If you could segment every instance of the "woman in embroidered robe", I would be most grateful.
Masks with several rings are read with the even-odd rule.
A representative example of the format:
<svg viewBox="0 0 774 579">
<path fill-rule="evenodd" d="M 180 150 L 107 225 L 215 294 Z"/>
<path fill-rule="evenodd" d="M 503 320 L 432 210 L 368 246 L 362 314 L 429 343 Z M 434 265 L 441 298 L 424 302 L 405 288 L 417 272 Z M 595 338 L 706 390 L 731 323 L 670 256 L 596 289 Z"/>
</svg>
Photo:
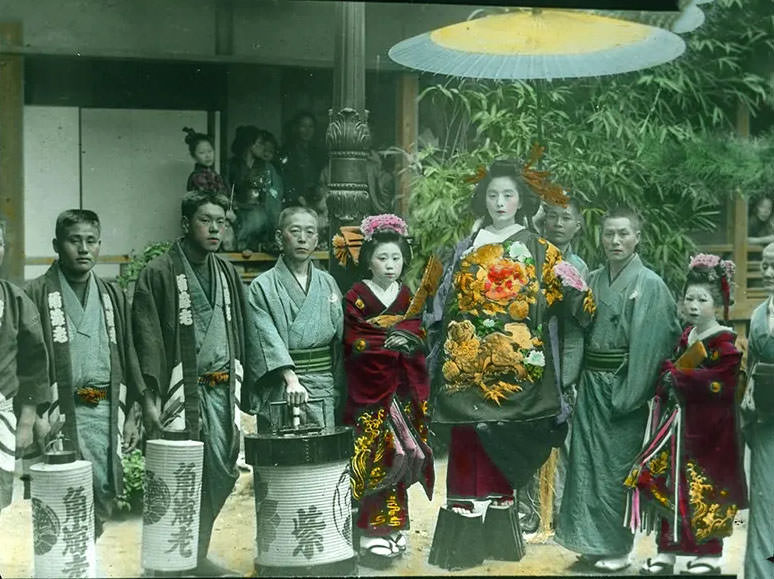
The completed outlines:
<svg viewBox="0 0 774 579">
<path fill-rule="evenodd" d="M 750 450 L 750 501 L 744 569 L 745 579 L 767 579 L 771 577 L 773 566 L 769 559 L 774 553 L 774 494 L 771 489 L 774 476 L 774 333 L 774 243 L 765 246 L 762 255 L 761 267 L 763 286 L 768 294 L 768 298 L 753 311 L 749 332 L 749 359 L 750 377 L 742 404 L 745 422 L 744 435 Z"/>
<path fill-rule="evenodd" d="M 566 433 L 566 416 L 561 403 L 559 381 L 560 324 L 565 314 L 572 315 L 585 327 L 590 322 L 594 307 L 590 292 L 574 267 L 564 261 L 556 247 L 521 226 L 517 215 L 531 190 L 522 176 L 524 170 L 510 162 L 495 162 L 473 191 L 472 208 L 478 219 L 473 234 L 459 243 L 437 294 L 426 324 L 430 333 L 433 394 L 433 421 L 452 424 L 447 479 L 447 507 L 441 509 L 429 562 L 448 568 L 478 565 L 484 558 L 519 560 L 525 552 L 513 510 L 514 490 L 527 483 L 549 455 L 552 446 L 560 446 Z M 573 273 L 563 278 L 555 271 L 557 266 Z"/>
<path fill-rule="evenodd" d="M 428 431 L 427 412 L 429 385 L 424 352 L 424 335 L 419 317 L 404 319 L 412 299 L 410 289 L 398 281 L 404 267 L 410 260 L 410 250 L 405 239 L 406 225 L 400 218 L 389 214 L 365 219 L 361 228 L 366 238 L 360 253 L 361 269 L 372 272 L 371 278 L 355 283 L 345 297 L 344 346 L 347 393 L 344 420 L 355 427 L 355 449 L 351 463 L 352 489 L 354 498 L 359 501 L 358 527 L 363 531 L 360 541 L 361 561 L 368 565 L 387 563 L 406 549 L 405 531 L 409 528 L 407 488 L 417 481 L 423 485 L 426 494 L 431 500 L 434 478 L 432 451 L 427 444 Z"/>
<path fill-rule="evenodd" d="M 651 429 L 653 434 L 627 483 L 635 489 L 633 511 L 645 528 L 660 522 L 657 541 L 658 555 L 648 560 L 642 569 L 643 574 L 673 574 L 677 554 L 694 556 L 688 563 L 687 572 L 695 575 L 718 574 L 724 539 L 732 533 L 734 515 L 746 506 L 746 491 L 737 418 L 737 380 L 742 355 L 735 346 L 736 333 L 716 320 L 717 307 L 724 306 L 727 317 L 734 264 L 713 255 L 700 254 L 691 260 L 683 301 L 683 312 L 689 323 L 683 332 L 672 359 L 665 362 L 652 406 Z"/>
</svg>

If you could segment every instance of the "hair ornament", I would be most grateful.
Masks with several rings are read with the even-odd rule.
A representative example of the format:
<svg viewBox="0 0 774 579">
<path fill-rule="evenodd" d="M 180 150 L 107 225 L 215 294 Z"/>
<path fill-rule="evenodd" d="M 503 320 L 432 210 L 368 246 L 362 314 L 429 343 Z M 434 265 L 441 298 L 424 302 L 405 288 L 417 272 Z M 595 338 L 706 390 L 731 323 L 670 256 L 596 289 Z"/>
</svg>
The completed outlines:
<svg viewBox="0 0 774 579">
<path fill-rule="evenodd" d="M 701 253 L 691 257 L 689 264 L 689 270 L 693 270 L 699 268 L 707 270 L 707 278 L 710 283 L 719 283 L 724 303 L 724 319 L 728 319 L 728 313 L 730 301 L 731 286 L 735 273 L 736 267 L 733 261 L 721 259 L 718 255 Z"/>
<path fill-rule="evenodd" d="M 398 216 L 393 214 L 382 214 L 374 216 L 368 216 L 363 219 L 360 226 L 360 230 L 365 241 L 370 240 L 377 231 L 384 230 L 389 230 L 394 232 L 403 237 L 406 237 L 408 233 L 408 227 L 404 220 Z"/>
<path fill-rule="evenodd" d="M 533 168 L 542 156 L 546 149 L 535 141 L 530 150 L 527 162 L 523 165 L 520 171 L 522 177 L 534 192 L 547 203 L 564 207 L 568 206 L 569 197 L 562 186 L 552 182 L 550 179 L 550 172 L 537 170 Z M 482 166 L 478 166 L 475 174 L 465 177 L 464 182 L 476 185 L 486 177 L 488 173 L 487 169 Z"/>
<path fill-rule="evenodd" d="M 364 239 L 359 227 L 355 226 L 341 226 L 338 233 L 333 236 L 332 243 L 334 256 L 342 267 L 346 267 L 350 260 L 356 265 L 358 264 L 360 251 Z"/>
<path fill-rule="evenodd" d="M 476 174 L 468 176 L 463 178 L 464 182 L 466 183 L 475 185 L 484 179 L 487 175 L 487 169 L 483 165 L 479 165 L 476 169 Z"/>
</svg>

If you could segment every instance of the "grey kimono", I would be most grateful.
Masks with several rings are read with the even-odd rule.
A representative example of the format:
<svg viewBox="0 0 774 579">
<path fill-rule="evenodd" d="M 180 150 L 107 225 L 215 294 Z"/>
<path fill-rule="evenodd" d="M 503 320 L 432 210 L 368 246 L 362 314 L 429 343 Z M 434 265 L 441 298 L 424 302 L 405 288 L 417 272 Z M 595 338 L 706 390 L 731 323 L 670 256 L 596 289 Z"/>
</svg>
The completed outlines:
<svg viewBox="0 0 774 579">
<path fill-rule="evenodd" d="M 668 357 L 679 335 L 675 302 L 663 281 L 652 271 L 646 268 L 637 254 L 611 283 L 607 266 L 591 272 L 589 282 L 597 303 L 596 318 L 587 335 L 584 366 L 580 377 L 573 426 L 569 466 L 556 534 L 556 542 L 574 551 L 590 555 L 617 556 L 627 554 L 631 549 L 634 535 L 623 525 L 625 510 L 625 489 L 623 482 L 642 444 L 647 420 L 647 402 L 654 395 L 656 378 L 664 359 Z"/>
<path fill-rule="evenodd" d="M 284 400 L 284 382 L 279 372 L 286 368 L 294 369 L 302 386 L 308 390 L 310 397 L 324 400 L 326 426 L 334 425 L 334 410 L 341 396 L 338 376 L 341 368 L 341 341 L 343 329 L 343 312 L 340 293 L 333 276 L 310 265 L 307 289 L 302 288 L 281 257 L 272 269 L 258 276 L 251 284 L 248 291 L 248 331 L 255 346 L 248 356 L 248 374 L 256 380 L 242 396 L 244 411 L 257 414 L 259 430 L 265 430 L 271 427 L 271 403 Z M 312 413 L 312 420 L 318 421 L 322 418 Z"/>
<path fill-rule="evenodd" d="M 771 490 L 774 479 L 774 421 L 771 417 L 765 418 L 756 413 L 750 419 L 745 429 L 745 437 L 750 450 L 750 507 L 744 568 L 745 579 L 769 579 L 774 571 L 774 565 L 767 559 L 774 554 L 774 496 Z M 768 310 L 770 298 L 763 302 L 752 314 L 749 333 L 749 366 L 752 370 L 757 362 L 774 363 L 774 337 L 768 329 Z"/>
</svg>

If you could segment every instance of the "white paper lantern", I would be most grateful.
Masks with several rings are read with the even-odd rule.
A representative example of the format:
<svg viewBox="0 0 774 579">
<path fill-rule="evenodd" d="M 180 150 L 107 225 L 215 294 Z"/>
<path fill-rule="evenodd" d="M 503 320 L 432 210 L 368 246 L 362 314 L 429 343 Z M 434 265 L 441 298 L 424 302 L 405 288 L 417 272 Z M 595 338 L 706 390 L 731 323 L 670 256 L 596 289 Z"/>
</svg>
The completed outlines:
<svg viewBox="0 0 774 579">
<path fill-rule="evenodd" d="M 150 440 L 146 445 L 142 545 L 142 568 L 162 572 L 187 570 L 196 568 L 199 525 L 203 456 L 203 442 L 188 440 Z"/>
<path fill-rule="evenodd" d="M 96 577 L 96 554 L 94 542 L 94 508 L 91 463 L 83 460 L 73 461 L 74 452 L 53 453 L 62 457 L 51 459 L 67 461 L 59 464 L 51 463 L 35 464 L 30 468 L 34 550 L 35 554 L 34 563 L 35 577 L 41 578 L 62 577 Z"/>
<path fill-rule="evenodd" d="M 253 466 L 256 513 L 257 545 L 256 566 L 259 575 L 348 575 L 356 571 L 356 560 L 352 540 L 351 492 L 349 470 L 349 460 L 354 446 L 351 428 L 339 427 L 319 434 L 274 436 L 262 435 L 245 437 L 246 459 Z"/>
</svg>

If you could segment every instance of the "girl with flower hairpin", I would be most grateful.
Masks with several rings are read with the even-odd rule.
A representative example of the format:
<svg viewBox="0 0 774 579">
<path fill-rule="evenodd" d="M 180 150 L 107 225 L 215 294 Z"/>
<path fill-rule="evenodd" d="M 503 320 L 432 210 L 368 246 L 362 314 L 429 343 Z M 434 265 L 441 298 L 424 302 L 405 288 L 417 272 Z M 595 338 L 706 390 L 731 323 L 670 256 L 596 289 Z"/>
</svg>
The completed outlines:
<svg viewBox="0 0 774 579">
<path fill-rule="evenodd" d="M 424 352 L 424 333 L 419 316 L 406 315 L 412 300 L 411 291 L 399 280 L 411 257 L 405 221 L 394 215 L 387 214 L 365 218 L 360 226 L 364 239 L 359 254 L 359 265 L 365 277 L 354 284 L 344 298 L 344 362 L 347 378 L 347 398 L 343 420 L 355 427 L 355 450 L 351 462 L 352 489 L 354 498 L 360 502 L 357 525 L 361 532 L 360 545 L 361 563 L 375 567 L 386 567 L 406 550 L 409 521 L 407 490 L 414 482 L 422 483 L 428 498 L 432 497 L 434 476 L 432 451 L 427 444 L 428 429 L 427 420 L 429 385 Z"/>
<path fill-rule="evenodd" d="M 701 254 L 691 259 L 684 291 L 683 314 L 688 323 L 677 345 L 673 359 L 665 361 L 651 406 L 648 439 L 625 484 L 629 487 L 629 522 L 633 531 L 638 527 L 648 531 L 658 528 L 658 556 L 648 559 L 640 573 L 656 575 L 673 574 L 677 555 L 689 555 L 694 558 L 687 563 L 687 574 L 697 575 L 718 574 L 723 545 L 722 539 L 732 534 L 734 517 L 739 509 L 746 508 L 746 490 L 737 418 L 737 382 L 742 354 L 735 346 L 736 333 L 716 320 L 721 307 L 727 321 L 735 265 L 715 255 Z"/>
</svg>

